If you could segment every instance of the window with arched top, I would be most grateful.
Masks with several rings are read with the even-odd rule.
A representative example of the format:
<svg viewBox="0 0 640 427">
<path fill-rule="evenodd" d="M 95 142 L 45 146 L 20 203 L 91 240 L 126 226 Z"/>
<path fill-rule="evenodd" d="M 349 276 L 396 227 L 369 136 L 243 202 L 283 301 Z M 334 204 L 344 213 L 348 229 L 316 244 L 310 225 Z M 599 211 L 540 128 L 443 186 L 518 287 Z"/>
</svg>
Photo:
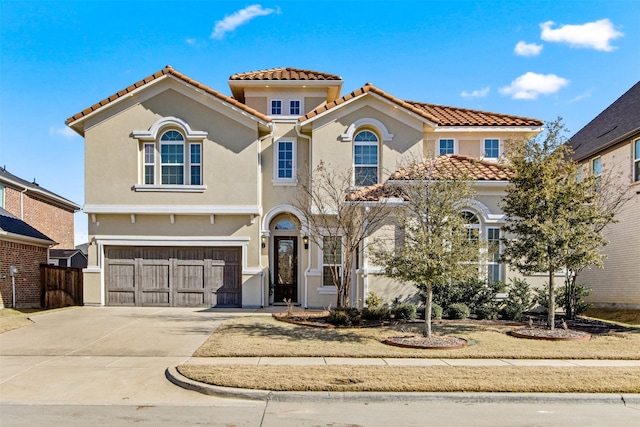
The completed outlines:
<svg viewBox="0 0 640 427">
<path fill-rule="evenodd" d="M 467 236 L 470 241 L 478 241 L 481 236 L 483 240 L 481 261 L 479 265 L 479 272 L 484 272 L 487 281 L 490 283 L 503 280 L 503 268 L 500 260 L 502 251 L 501 242 L 501 231 L 499 227 L 493 226 L 487 226 L 483 228 L 478 215 L 470 211 L 463 211 L 462 216 L 465 222 L 465 227 L 467 230 Z"/>
<path fill-rule="evenodd" d="M 368 186 L 378 183 L 379 165 L 379 139 L 376 134 L 368 130 L 364 130 L 357 133 L 354 139 L 354 184 L 357 186 Z"/>
<path fill-rule="evenodd" d="M 182 133 L 172 129 L 162 133 L 157 143 L 145 143 L 143 148 L 144 154 L 144 185 L 153 185 L 158 181 L 163 185 L 202 185 L 202 169 L 201 165 L 202 149 L 201 143 L 188 143 Z M 157 176 L 156 164 L 159 164 L 159 176 Z"/>
<path fill-rule="evenodd" d="M 284 219 L 277 222 L 274 228 L 276 231 L 285 230 L 296 230 L 297 228 L 295 224 L 292 220 L 286 219 Z"/>
</svg>

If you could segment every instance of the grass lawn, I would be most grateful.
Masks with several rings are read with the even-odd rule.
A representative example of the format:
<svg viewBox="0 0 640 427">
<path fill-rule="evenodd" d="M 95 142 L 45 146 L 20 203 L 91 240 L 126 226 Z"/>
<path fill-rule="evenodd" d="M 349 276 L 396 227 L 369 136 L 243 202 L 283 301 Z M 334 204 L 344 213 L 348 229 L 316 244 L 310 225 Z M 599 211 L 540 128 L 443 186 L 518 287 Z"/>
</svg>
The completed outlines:
<svg viewBox="0 0 640 427">
<path fill-rule="evenodd" d="M 43 309 L 19 309 L 5 308 L 0 310 L 0 333 L 32 324 L 33 322 L 28 317 L 42 310 Z"/>
<path fill-rule="evenodd" d="M 226 322 L 196 351 L 195 356 L 267 357 L 306 356 L 342 357 L 473 358 L 534 359 L 640 359 L 640 330 L 610 335 L 593 336 L 589 342 L 557 342 L 513 338 L 505 333 L 514 327 L 498 324 L 435 322 L 434 333 L 465 338 L 472 344 L 468 348 L 453 350 L 430 350 L 401 348 L 385 345 L 380 341 L 390 336 L 401 334 L 420 333 L 421 324 L 388 327 L 353 329 L 326 329 L 301 326 L 280 322 L 270 317 L 235 318 Z M 331 365 L 327 366 L 227 365 L 182 365 L 177 368 L 184 375 L 194 380 L 221 386 L 273 390 L 310 391 L 339 391 L 446 392 L 459 391 L 508 392 L 545 392 L 640 393 L 640 367 L 538 367 L 532 366 L 466 367 L 440 366 L 420 367 Z"/>
</svg>

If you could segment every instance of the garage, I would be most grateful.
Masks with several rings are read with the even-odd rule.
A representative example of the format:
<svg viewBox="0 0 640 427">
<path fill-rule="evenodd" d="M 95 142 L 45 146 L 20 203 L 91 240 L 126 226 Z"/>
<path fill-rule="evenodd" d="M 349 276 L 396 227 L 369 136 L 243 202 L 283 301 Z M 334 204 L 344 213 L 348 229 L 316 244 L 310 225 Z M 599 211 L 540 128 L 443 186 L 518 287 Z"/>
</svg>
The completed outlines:
<svg viewBox="0 0 640 427">
<path fill-rule="evenodd" d="M 194 247 L 105 247 L 105 274 L 106 304 L 113 306 L 217 307 L 241 307 L 241 249 L 232 247 L 218 247 L 212 248 Z"/>
</svg>

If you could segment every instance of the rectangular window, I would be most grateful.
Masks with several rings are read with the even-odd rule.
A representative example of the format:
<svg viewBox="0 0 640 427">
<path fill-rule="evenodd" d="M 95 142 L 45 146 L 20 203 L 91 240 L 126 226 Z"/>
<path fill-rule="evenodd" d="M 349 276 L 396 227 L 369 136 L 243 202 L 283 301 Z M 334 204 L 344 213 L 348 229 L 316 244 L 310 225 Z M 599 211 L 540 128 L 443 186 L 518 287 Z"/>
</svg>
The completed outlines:
<svg viewBox="0 0 640 427">
<path fill-rule="evenodd" d="M 634 181 L 636 182 L 640 181 L 640 139 L 639 139 L 635 141 L 634 146 Z"/>
<path fill-rule="evenodd" d="M 190 144 L 190 185 L 202 185 L 202 178 L 201 174 L 202 170 L 201 165 L 201 144 Z"/>
<path fill-rule="evenodd" d="M 282 113 L 282 100 L 272 100 L 271 103 L 271 115 L 281 115 Z"/>
<path fill-rule="evenodd" d="M 355 186 L 367 186 L 375 184 L 378 182 L 378 145 L 355 145 L 354 150 L 355 180 Z"/>
<path fill-rule="evenodd" d="M 161 183 L 164 185 L 168 184 L 183 185 L 184 183 L 184 144 L 167 144 L 163 143 L 161 146 L 161 176 L 162 174 Z"/>
<path fill-rule="evenodd" d="M 491 283 L 502 280 L 501 273 L 502 269 L 499 262 L 500 258 L 500 228 L 487 228 L 487 266 L 488 282 Z"/>
<path fill-rule="evenodd" d="M 454 153 L 454 140 L 452 139 L 440 139 L 439 142 L 439 155 L 455 154 Z"/>
<path fill-rule="evenodd" d="M 301 113 L 301 101 L 299 100 L 290 100 L 289 107 L 289 111 L 290 115 L 300 115 Z"/>
<path fill-rule="evenodd" d="M 602 168 L 602 161 L 601 157 L 599 157 L 592 160 L 592 172 L 595 177 L 596 177 L 596 187 L 599 192 L 600 189 L 601 182 Z"/>
<path fill-rule="evenodd" d="M 0 208 L 5 208 L 5 199 L 4 194 L 5 194 L 3 185 L 0 185 Z"/>
<path fill-rule="evenodd" d="M 277 178 L 282 179 L 289 179 L 293 178 L 293 163 L 294 159 L 293 146 L 293 141 L 278 141 L 277 164 Z"/>
<path fill-rule="evenodd" d="M 499 156 L 499 140 L 497 139 L 485 139 L 484 142 L 484 157 L 487 158 L 493 158 L 497 159 Z"/>
<path fill-rule="evenodd" d="M 584 171 L 583 165 L 579 165 L 577 169 L 577 180 L 578 182 L 582 181 L 583 177 Z"/>
<path fill-rule="evenodd" d="M 333 237 L 324 237 L 323 240 L 323 286 L 334 286 L 333 276 L 336 272 L 339 279 L 342 275 L 342 246 L 340 237 L 335 236 Z"/>
<path fill-rule="evenodd" d="M 155 184 L 155 144 L 150 143 L 146 143 L 144 146 L 144 184 L 149 185 Z"/>
</svg>

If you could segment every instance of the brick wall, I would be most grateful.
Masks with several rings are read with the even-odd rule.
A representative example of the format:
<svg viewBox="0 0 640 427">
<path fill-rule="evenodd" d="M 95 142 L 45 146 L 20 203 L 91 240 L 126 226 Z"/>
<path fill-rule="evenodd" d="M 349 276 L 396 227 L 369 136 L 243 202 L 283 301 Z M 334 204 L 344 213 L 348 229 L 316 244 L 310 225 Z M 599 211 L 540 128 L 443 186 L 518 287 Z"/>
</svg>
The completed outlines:
<svg viewBox="0 0 640 427">
<path fill-rule="evenodd" d="M 21 219 L 59 244 L 53 248 L 70 249 L 75 248 L 74 235 L 74 214 L 72 210 L 67 210 L 38 198 L 35 194 L 28 191 L 22 195 L 20 191 L 9 187 L 5 187 L 5 209 L 15 216 Z M 23 201 L 21 209 L 21 196 Z"/>
<path fill-rule="evenodd" d="M 16 298 L 16 304 L 18 308 L 23 307 L 40 307 L 41 301 L 40 268 L 40 263 L 47 263 L 47 248 L 2 240 L 0 243 L 0 306 L 8 307 L 12 307 L 12 282 L 9 272 L 9 266 L 17 266 L 18 272 L 15 278 Z"/>
</svg>

